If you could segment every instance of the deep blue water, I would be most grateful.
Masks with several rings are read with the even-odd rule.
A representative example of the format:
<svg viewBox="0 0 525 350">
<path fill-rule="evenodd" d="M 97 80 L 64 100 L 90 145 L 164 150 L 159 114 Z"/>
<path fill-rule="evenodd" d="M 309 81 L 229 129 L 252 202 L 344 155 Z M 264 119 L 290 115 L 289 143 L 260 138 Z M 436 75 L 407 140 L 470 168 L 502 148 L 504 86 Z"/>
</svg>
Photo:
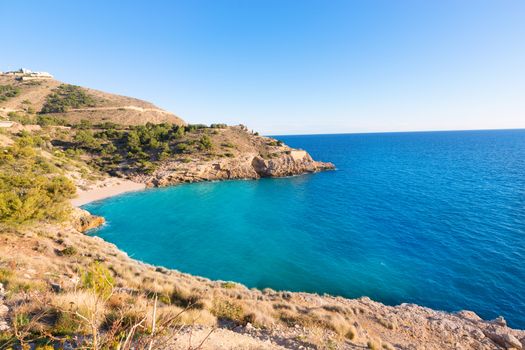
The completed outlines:
<svg viewBox="0 0 525 350">
<path fill-rule="evenodd" d="M 106 218 L 109 224 L 96 233 L 138 259 L 215 279 L 239 281 L 251 287 L 269 287 L 280 290 L 306 291 L 354 297 L 365 295 L 388 304 L 411 302 L 448 311 L 471 309 L 486 319 L 503 315 L 513 327 L 525 328 L 525 130 L 295 136 L 278 137 L 291 146 L 306 149 L 317 159 L 334 162 L 339 170 L 290 178 L 193 184 L 128 194 L 88 205 L 87 209 Z"/>
</svg>

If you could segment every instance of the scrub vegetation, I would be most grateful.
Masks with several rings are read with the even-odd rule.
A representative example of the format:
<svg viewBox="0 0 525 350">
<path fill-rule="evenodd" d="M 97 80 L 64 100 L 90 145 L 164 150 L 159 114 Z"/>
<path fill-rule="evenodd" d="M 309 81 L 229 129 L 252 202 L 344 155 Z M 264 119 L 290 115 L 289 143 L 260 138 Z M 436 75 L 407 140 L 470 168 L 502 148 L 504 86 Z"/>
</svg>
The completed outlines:
<svg viewBox="0 0 525 350">
<path fill-rule="evenodd" d="M 0 85 L 0 102 L 6 101 L 8 99 L 16 96 L 20 94 L 20 90 L 19 88 L 12 85 Z"/>
<path fill-rule="evenodd" d="M 51 113 L 64 113 L 71 109 L 86 107 L 91 107 L 95 106 L 95 99 L 78 86 L 67 84 L 62 84 L 56 88 L 53 92 L 47 96 L 46 101 L 41 111 L 42 114 Z"/>
<path fill-rule="evenodd" d="M 38 153 L 35 147 L 45 145 L 45 139 L 26 134 L 22 134 L 13 146 L 5 147 L 0 149 L 0 223 L 13 224 L 21 224 L 40 220 L 49 221 L 63 220 L 67 218 L 70 207 L 69 200 L 76 193 L 76 188 L 72 182 L 63 175 L 57 166 Z"/>
</svg>

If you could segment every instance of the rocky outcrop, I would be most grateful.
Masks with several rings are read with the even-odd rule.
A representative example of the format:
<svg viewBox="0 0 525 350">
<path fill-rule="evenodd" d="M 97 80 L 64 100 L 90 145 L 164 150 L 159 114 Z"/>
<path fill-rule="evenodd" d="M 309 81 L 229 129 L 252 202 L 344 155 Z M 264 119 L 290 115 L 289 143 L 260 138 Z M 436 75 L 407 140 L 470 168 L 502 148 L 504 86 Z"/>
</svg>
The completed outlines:
<svg viewBox="0 0 525 350">
<path fill-rule="evenodd" d="M 79 208 L 75 208 L 71 217 L 72 222 L 74 227 L 80 232 L 85 232 L 98 227 L 104 224 L 105 220 L 103 217 L 97 216 L 91 214 L 87 211 Z"/>
<path fill-rule="evenodd" d="M 254 157 L 252 161 L 252 167 L 259 177 L 280 177 L 289 176 L 306 173 L 310 173 L 325 170 L 334 169 L 334 165 L 331 163 L 327 163 L 315 161 L 312 158 L 306 151 L 300 150 L 292 150 L 277 158 L 265 159 L 261 157 Z"/>
<path fill-rule="evenodd" d="M 176 160 L 165 163 L 151 175 L 140 174 L 131 177 L 135 181 L 145 183 L 149 186 L 165 186 L 193 182 L 239 179 L 257 179 L 267 177 L 283 177 L 334 169 L 336 167 L 331 163 L 319 162 L 314 160 L 306 151 L 298 150 L 289 150 L 266 160 L 258 153 L 246 153 L 233 158 L 221 158 L 210 160 L 195 159 L 189 162 L 180 160 Z"/>
</svg>

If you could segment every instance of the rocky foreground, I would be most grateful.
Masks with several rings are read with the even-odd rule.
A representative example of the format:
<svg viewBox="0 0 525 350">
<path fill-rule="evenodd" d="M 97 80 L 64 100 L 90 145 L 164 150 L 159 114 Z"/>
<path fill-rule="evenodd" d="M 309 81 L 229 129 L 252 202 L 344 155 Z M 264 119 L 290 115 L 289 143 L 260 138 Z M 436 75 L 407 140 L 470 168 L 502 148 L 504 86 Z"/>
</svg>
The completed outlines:
<svg viewBox="0 0 525 350">
<path fill-rule="evenodd" d="M 250 289 L 233 282 L 215 281 L 145 264 L 130 258 L 115 246 L 96 237 L 86 235 L 79 231 L 94 226 L 102 221 L 79 209 L 72 224 L 47 225 L 37 228 L 18 229 L 3 232 L 0 248 L 0 272 L 9 269 L 9 277 L 3 277 L 0 289 L 0 330 L 13 331 L 13 322 L 25 312 L 46 312 L 50 314 L 30 325 L 36 329 L 51 331 L 57 327 L 56 314 L 72 307 L 82 313 L 91 302 L 86 291 L 80 293 L 82 274 L 80 266 L 88 267 L 95 261 L 109 267 L 114 280 L 112 293 L 98 304 L 101 320 L 117 312 L 146 315 L 144 327 L 151 327 L 152 295 L 159 295 L 155 310 L 160 321 L 167 315 L 182 313 L 176 326 L 155 337 L 156 349 L 196 349 L 200 344 L 202 349 L 463 349 L 523 349 L 525 345 L 525 331 L 509 328 L 502 317 L 486 322 L 471 311 L 447 313 L 411 304 L 387 306 L 367 298 L 351 299 L 323 295 Z M 67 337 L 56 336 L 55 346 L 78 346 L 92 335 L 81 319 L 72 319 L 74 326 Z M 101 340 L 107 331 L 102 327 L 98 336 Z M 136 348 L 142 348 L 138 342 Z"/>
</svg>

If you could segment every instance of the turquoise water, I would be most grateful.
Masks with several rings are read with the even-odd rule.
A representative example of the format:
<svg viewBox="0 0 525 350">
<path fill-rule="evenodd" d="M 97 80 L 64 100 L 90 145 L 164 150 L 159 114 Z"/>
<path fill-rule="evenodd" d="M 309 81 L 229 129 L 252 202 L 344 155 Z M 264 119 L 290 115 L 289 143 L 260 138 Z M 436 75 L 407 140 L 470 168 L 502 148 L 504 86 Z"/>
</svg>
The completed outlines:
<svg viewBox="0 0 525 350">
<path fill-rule="evenodd" d="M 388 304 L 411 302 L 448 311 L 472 309 L 486 319 L 503 315 L 513 327 L 525 328 L 525 130 L 515 131 L 484 131 L 330 135 L 278 137 L 290 145 L 306 149 L 317 159 L 334 162 L 339 170 L 290 178 L 193 184 L 128 194 L 84 206 L 88 210 L 107 218 L 109 224 L 95 233 L 116 244 L 134 258 L 215 279 L 239 281 L 251 287 L 317 292 L 353 297 L 365 295 Z"/>
</svg>

